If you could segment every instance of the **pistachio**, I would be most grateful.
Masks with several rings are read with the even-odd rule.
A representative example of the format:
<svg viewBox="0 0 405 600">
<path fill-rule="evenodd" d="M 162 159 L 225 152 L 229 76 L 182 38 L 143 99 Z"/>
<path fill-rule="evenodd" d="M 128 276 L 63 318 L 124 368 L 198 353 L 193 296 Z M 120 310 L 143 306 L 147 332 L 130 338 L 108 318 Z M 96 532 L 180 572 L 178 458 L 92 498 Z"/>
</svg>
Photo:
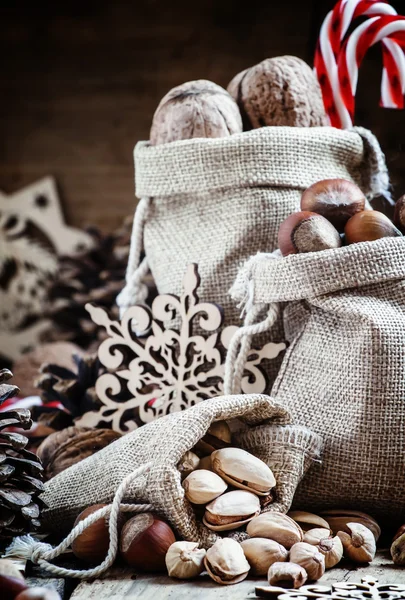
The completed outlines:
<svg viewBox="0 0 405 600">
<path fill-rule="evenodd" d="M 322 528 L 315 528 L 310 530 L 304 534 L 303 541 L 312 545 L 317 546 L 322 540 L 330 537 L 330 530 Z"/>
<path fill-rule="evenodd" d="M 182 483 L 187 499 L 194 504 L 206 504 L 221 495 L 227 488 L 227 484 L 217 474 L 207 470 L 200 469 L 190 473 Z"/>
<path fill-rule="evenodd" d="M 180 473 L 182 478 L 186 477 L 194 470 L 198 469 L 200 461 L 199 457 L 195 453 L 191 451 L 187 451 L 183 456 L 177 465 L 177 467 Z"/>
<path fill-rule="evenodd" d="M 328 522 L 323 518 L 315 514 L 303 511 L 288 511 L 288 516 L 298 523 L 304 532 L 314 528 L 319 528 L 330 529 Z"/>
<path fill-rule="evenodd" d="M 238 583 L 246 578 L 250 568 L 249 564 L 245 556 L 241 545 L 233 539 L 227 538 L 217 540 L 213 546 L 207 552 L 204 561 L 205 568 L 212 579 L 218 583 L 228 585 Z"/>
<path fill-rule="evenodd" d="M 323 554 L 319 552 L 318 548 L 310 544 L 304 542 L 300 542 L 291 547 L 289 558 L 291 562 L 299 565 L 305 569 L 310 580 L 317 580 L 321 578 L 325 571 L 325 558 Z"/>
<path fill-rule="evenodd" d="M 390 549 L 391 556 L 395 564 L 400 565 L 405 565 L 405 534 L 403 531 L 399 536 L 395 536 Z"/>
<path fill-rule="evenodd" d="M 189 579 L 197 576 L 204 570 L 204 559 L 207 552 L 203 549 L 199 548 L 197 543 L 184 541 L 179 541 L 173 543 L 169 548 L 165 557 L 165 561 L 169 576 L 181 579 Z"/>
<path fill-rule="evenodd" d="M 343 546 L 340 537 L 336 536 L 322 539 L 318 545 L 318 549 L 325 557 L 325 568 L 328 569 L 332 568 L 340 562 L 343 556 Z"/>
<path fill-rule="evenodd" d="M 204 437 L 196 444 L 195 449 L 198 454 L 202 456 L 210 455 L 213 451 L 230 446 L 231 442 L 231 432 L 228 424 L 224 421 L 217 421 L 212 423 Z"/>
<path fill-rule="evenodd" d="M 269 494 L 271 489 L 276 485 L 276 481 L 270 468 L 261 460 L 244 450 L 237 448 L 223 448 L 212 453 L 212 463 L 214 471 L 220 475 L 226 481 L 236 487 L 254 492 L 256 494 L 265 496 Z"/>
<path fill-rule="evenodd" d="M 335 534 L 340 531 L 350 534 L 350 531 L 347 526 L 348 523 L 360 523 L 372 531 L 377 542 L 381 534 L 381 530 L 376 520 L 371 516 L 366 513 L 358 511 L 339 509 L 334 509 L 332 510 L 324 511 L 320 514 L 328 523 L 329 527 Z"/>
<path fill-rule="evenodd" d="M 203 520 L 204 524 L 210 529 L 217 531 L 222 531 L 233 530 L 250 521 L 260 513 L 260 503 L 258 497 L 250 492 L 239 490 L 226 493 L 220 496 L 206 506 L 206 511 Z"/>
<path fill-rule="evenodd" d="M 250 574 L 257 576 L 262 576 L 266 575 L 270 566 L 276 562 L 283 562 L 287 560 L 288 552 L 282 545 L 272 540 L 264 538 L 251 538 L 241 542 L 241 546 L 250 565 Z"/>
<path fill-rule="evenodd" d="M 251 520 L 247 527 L 247 533 L 252 537 L 262 537 L 274 540 L 289 550 L 295 544 L 303 540 L 303 533 L 298 524 L 289 517 L 281 513 L 273 512 L 263 513 Z"/>
<path fill-rule="evenodd" d="M 374 535 L 371 530 L 359 523 L 348 523 L 346 527 L 350 530 L 350 534 L 341 531 L 337 534 L 341 541 L 342 542 L 345 556 L 355 562 L 362 563 L 368 563 L 373 560 L 376 552 L 376 543 Z"/>
<path fill-rule="evenodd" d="M 268 581 L 270 585 L 275 585 L 283 583 L 288 587 L 293 587 L 293 589 L 299 589 L 306 581 L 308 576 L 304 568 L 297 564 L 284 562 L 277 562 L 270 566 L 268 573 Z"/>
</svg>

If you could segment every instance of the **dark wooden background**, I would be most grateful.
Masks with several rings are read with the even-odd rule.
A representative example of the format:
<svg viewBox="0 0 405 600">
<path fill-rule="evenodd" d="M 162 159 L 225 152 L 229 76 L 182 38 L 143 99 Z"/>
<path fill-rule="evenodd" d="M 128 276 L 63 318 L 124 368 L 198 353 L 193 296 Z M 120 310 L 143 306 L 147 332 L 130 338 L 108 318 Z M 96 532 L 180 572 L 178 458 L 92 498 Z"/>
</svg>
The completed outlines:
<svg viewBox="0 0 405 600">
<path fill-rule="evenodd" d="M 96 224 L 109 231 L 134 209 L 132 149 L 137 140 L 147 138 L 153 112 L 160 98 L 173 86 L 190 79 L 207 78 L 225 86 L 237 72 L 267 57 L 285 54 L 295 54 L 311 63 L 316 39 L 322 19 L 335 2 L 328 0 L 249 0 L 243 3 L 229 0 L 191 0 L 74 1 L 60 0 L 55 3 L 18 1 L 0 3 L 0 53 L 2 60 L 0 75 L 0 188 L 8 194 L 46 174 L 53 174 L 57 179 L 68 222 L 78 225 Z M 381 48 L 375 48 L 369 54 L 360 75 L 356 123 L 369 127 L 378 135 L 389 162 L 396 196 L 405 192 L 405 116 L 403 112 L 383 110 L 378 107 L 381 60 Z M 398 11 L 405 11 L 404 0 L 392 1 Z"/>
</svg>

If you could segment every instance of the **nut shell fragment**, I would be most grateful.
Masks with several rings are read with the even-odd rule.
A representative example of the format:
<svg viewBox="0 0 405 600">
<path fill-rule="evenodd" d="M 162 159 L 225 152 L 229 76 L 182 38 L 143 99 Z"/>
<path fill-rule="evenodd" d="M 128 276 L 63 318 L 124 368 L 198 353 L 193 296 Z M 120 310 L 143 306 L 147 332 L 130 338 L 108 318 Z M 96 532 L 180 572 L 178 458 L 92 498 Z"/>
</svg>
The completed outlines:
<svg viewBox="0 0 405 600">
<path fill-rule="evenodd" d="M 248 452 L 239 448 L 226 448 L 213 452 L 211 456 L 213 469 L 217 473 L 226 481 L 235 487 L 248 490 L 258 495 L 268 495 L 270 491 L 276 484 L 275 478 L 270 468 L 261 460 Z"/>
<path fill-rule="evenodd" d="M 270 566 L 268 573 L 268 581 L 270 585 L 276 585 L 282 583 L 286 584 L 286 587 L 293 587 L 293 589 L 297 589 L 304 585 L 308 576 L 304 568 L 297 564 L 289 562 L 278 562 Z"/>
</svg>

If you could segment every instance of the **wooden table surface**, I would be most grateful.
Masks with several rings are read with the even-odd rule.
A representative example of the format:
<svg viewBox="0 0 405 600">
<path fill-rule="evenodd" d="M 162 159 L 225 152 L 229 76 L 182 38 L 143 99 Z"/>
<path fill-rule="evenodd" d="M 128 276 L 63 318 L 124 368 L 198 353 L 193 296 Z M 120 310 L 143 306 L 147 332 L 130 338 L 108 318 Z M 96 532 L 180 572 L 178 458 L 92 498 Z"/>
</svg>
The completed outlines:
<svg viewBox="0 0 405 600">
<path fill-rule="evenodd" d="M 72 581 L 67 581 L 54 579 L 46 581 L 46 585 L 56 587 L 63 596 L 63 600 L 134 600 L 140 598 L 144 600 L 244 600 L 255 597 L 255 585 L 266 585 L 266 581 L 262 579 L 254 579 L 250 578 L 236 585 L 224 586 L 218 585 L 211 580 L 207 574 L 201 575 L 198 579 L 190 581 L 180 581 L 161 575 L 155 575 L 137 574 L 130 570 L 115 568 L 101 578 L 93 581 L 80 582 L 71 595 Z M 318 583 L 326 585 L 341 582 L 360 582 L 363 577 L 373 577 L 381 583 L 395 583 L 405 585 L 405 569 L 394 565 L 387 550 L 380 550 L 371 565 L 367 566 L 356 567 L 352 563 L 342 562 L 340 566 L 327 571 Z"/>
</svg>

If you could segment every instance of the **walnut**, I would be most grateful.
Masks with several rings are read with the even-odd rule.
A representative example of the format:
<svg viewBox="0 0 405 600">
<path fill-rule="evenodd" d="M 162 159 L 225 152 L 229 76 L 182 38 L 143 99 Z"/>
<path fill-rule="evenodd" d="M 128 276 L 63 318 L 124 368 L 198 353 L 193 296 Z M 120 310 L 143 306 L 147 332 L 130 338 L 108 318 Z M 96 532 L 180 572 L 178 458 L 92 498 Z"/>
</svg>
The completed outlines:
<svg viewBox="0 0 405 600">
<path fill-rule="evenodd" d="M 44 469 L 44 476 L 47 481 L 69 467 L 94 454 L 112 442 L 121 437 L 121 434 L 109 429 L 93 429 L 73 426 L 51 434 L 42 442 L 37 451 L 37 453 L 42 462 Z"/>
<path fill-rule="evenodd" d="M 212 82 L 205 80 L 198 80 L 185 83 L 174 88 L 165 95 L 158 106 L 154 115 L 150 135 L 150 141 L 152 145 L 156 145 L 181 140 L 195 138 L 212 138 L 223 137 L 242 132 L 242 120 L 237 104 L 226 90 Z"/>
<path fill-rule="evenodd" d="M 245 129 L 266 126 L 289 126 L 310 127 L 328 125 L 320 87 L 316 77 L 312 70 L 303 60 L 293 56 L 282 56 L 264 60 L 258 64 L 240 73 L 233 78 L 228 87 L 229 92 L 238 104 L 244 119 Z"/>
</svg>

